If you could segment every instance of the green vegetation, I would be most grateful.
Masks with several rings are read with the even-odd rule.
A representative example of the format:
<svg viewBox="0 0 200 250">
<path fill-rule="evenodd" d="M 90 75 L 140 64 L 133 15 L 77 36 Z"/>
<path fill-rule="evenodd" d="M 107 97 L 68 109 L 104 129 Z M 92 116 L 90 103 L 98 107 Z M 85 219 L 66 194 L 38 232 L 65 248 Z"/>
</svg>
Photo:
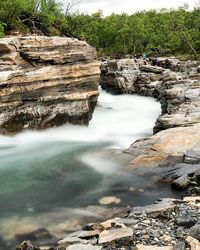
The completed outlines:
<svg viewBox="0 0 200 250">
<path fill-rule="evenodd" d="M 168 10 L 164 9 L 160 11 L 153 10 L 149 11 L 138 12 L 132 15 L 122 14 L 120 15 L 114 14 L 104 17 L 101 11 L 90 15 L 78 13 L 73 13 L 63 10 L 62 6 L 53 0 L 1 0 L 0 5 L 0 37 L 10 32 L 31 33 L 50 35 L 58 35 L 75 37 L 86 40 L 87 42 L 96 47 L 100 55 L 121 56 L 128 54 L 133 54 L 146 51 L 148 54 L 152 48 L 157 48 L 159 51 L 172 54 L 181 54 L 196 55 L 200 53 L 200 8 L 197 8 L 192 11 L 188 11 L 186 7 L 179 8 L 178 10 Z"/>
</svg>

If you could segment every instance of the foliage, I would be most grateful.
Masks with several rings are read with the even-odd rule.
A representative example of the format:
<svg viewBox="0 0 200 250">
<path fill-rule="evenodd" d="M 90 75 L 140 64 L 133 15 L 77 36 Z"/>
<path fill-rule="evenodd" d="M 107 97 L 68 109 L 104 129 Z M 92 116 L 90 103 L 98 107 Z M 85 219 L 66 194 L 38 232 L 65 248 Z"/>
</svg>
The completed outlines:
<svg viewBox="0 0 200 250">
<path fill-rule="evenodd" d="M 48 35 L 54 35 L 71 36 L 85 40 L 92 45 L 96 47 L 100 55 L 121 56 L 128 54 L 132 54 L 145 52 L 151 54 L 152 48 L 156 48 L 162 54 L 189 54 L 200 53 L 200 8 L 196 7 L 193 11 L 188 11 L 188 7 L 185 5 L 177 10 L 172 9 L 168 10 L 164 9 L 159 11 L 154 10 L 138 12 L 132 15 L 122 14 L 114 14 L 104 17 L 102 11 L 90 15 L 77 12 L 75 13 L 70 13 L 69 10 L 64 10 L 61 5 L 54 0 L 0 0 L 0 37 L 5 33 L 16 31 L 23 33 L 36 33 Z"/>
</svg>

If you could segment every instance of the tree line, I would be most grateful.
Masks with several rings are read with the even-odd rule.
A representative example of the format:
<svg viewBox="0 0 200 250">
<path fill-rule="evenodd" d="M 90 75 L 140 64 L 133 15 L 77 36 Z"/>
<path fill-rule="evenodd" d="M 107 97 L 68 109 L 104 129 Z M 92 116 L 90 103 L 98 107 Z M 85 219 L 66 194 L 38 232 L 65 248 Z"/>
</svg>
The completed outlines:
<svg viewBox="0 0 200 250">
<path fill-rule="evenodd" d="M 77 12 L 73 13 L 69 11 L 69 4 L 67 10 L 53 0 L 0 0 L 0 37 L 16 32 L 24 34 L 32 33 L 39 34 L 43 34 L 51 36 L 55 35 L 75 37 L 86 41 L 97 49 L 100 56 L 109 56 L 118 57 L 130 54 L 142 53 L 145 52 L 149 54 L 153 53 L 166 54 L 177 54 L 198 55 L 200 52 L 200 8 L 189 11 L 186 6 L 180 8 L 176 10 L 172 9 L 163 9 L 158 11 L 154 10 L 137 12 L 131 15 L 125 14 L 113 14 L 104 17 L 102 11 L 92 14 L 88 14 Z"/>
</svg>

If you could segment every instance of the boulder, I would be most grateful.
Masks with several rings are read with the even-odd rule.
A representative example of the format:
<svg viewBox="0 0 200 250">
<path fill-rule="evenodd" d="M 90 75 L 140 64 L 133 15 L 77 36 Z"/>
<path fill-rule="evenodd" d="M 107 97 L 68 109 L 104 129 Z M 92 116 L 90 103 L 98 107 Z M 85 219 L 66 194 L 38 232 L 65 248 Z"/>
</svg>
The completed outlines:
<svg viewBox="0 0 200 250">
<path fill-rule="evenodd" d="M 191 227 L 189 231 L 188 236 L 190 236 L 198 240 L 200 240 L 200 224 L 198 223 L 196 224 L 192 227 Z"/>
<path fill-rule="evenodd" d="M 140 65 L 140 70 L 145 72 L 149 72 L 153 73 L 160 74 L 164 72 L 164 68 L 162 67 L 153 66 L 149 65 L 142 65 L 141 67 Z"/>
<path fill-rule="evenodd" d="M 188 127 L 183 127 L 173 128 L 161 131 L 158 133 L 148 138 L 138 140 L 129 147 L 125 152 L 132 155 L 132 159 L 127 166 L 127 168 L 131 168 L 143 166 L 147 166 L 148 167 L 164 165 L 168 163 L 172 164 L 178 162 L 182 161 L 187 150 L 188 150 L 195 146 L 200 140 L 200 124 Z"/>
<path fill-rule="evenodd" d="M 135 214 L 141 213 L 140 214 L 144 213 L 150 217 L 155 218 L 161 216 L 167 212 L 173 212 L 176 206 L 176 203 L 177 201 L 173 199 L 169 199 L 165 198 L 167 199 L 163 199 L 159 202 L 155 204 L 147 206 L 138 207 L 134 207 L 129 215 L 130 219 L 131 217 L 135 217 Z"/>
<path fill-rule="evenodd" d="M 99 238 L 99 244 L 107 243 L 126 238 L 129 238 L 133 236 L 133 229 L 128 227 L 124 228 L 116 229 L 107 230 L 104 230 L 104 231 L 100 233 Z"/>
</svg>

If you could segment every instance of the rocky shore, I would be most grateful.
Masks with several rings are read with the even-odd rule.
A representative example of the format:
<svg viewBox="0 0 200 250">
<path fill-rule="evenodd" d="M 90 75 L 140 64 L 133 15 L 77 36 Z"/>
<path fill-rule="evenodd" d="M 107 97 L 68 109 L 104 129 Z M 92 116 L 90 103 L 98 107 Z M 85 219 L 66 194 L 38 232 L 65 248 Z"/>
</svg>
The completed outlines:
<svg viewBox="0 0 200 250">
<path fill-rule="evenodd" d="M 96 55 L 96 50 L 85 42 L 70 38 L 37 36 L 29 36 L 25 37 L 15 37 L 0 39 L 0 121 L 0 134 L 7 134 L 14 133 L 26 129 L 41 129 L 61 125 L 66 123 L 79 124 L 87 124 L 91 118 L 97 101 L 100 71 L 99 68 L 99 63 L 95 61 Z"/>
<path fill-rule="evenodd" d="M 50 241 L 56 239 L 46 231 L 38 230 L 32 238 L 32 242 L 28 241 L 24 241 L 16 250 L 41 250 L 45 249 L 58 250 L 98 250 L 102 249 L 109 250 L 122 249 L 131 250 L 184 250 L 188 249 L 195 250 L 200 250 L 200 225 L 198 219 L 200 215 L 200 197 L 186 197 L 184 200 L 168 199 L 159 200 L 153 205 L 142 207 L 137 207 L 130 209 L 129 214 L 122 218 L 118 217 L 101 223 L 90 224 L 81 230 L 67 235 L 64 239 L 58 241 L 58 245 L 54 247 L 45 245 L 43 240 L 43 246 L 41 239 L 45 237 Z M 42 247 L 37 247 L 38 244 Z"/>
</svg>

